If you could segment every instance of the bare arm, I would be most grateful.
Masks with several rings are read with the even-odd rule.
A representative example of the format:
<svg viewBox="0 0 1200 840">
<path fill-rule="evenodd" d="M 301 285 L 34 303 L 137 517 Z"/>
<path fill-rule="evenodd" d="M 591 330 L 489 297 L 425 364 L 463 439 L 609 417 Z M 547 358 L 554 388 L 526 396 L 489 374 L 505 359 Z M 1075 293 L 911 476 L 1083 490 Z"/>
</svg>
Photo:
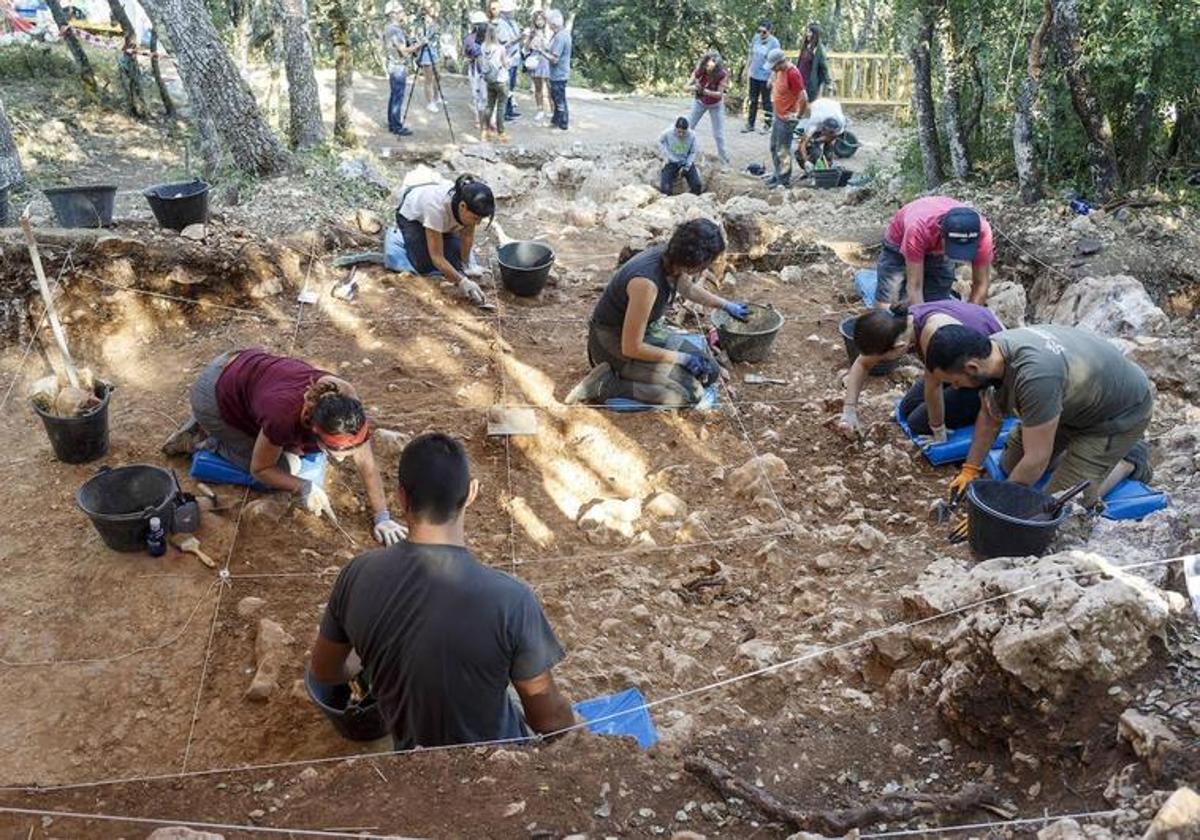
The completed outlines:
<svg viewBox="0 0 1200 840">
<path fill-rule="evenodd" d="M 863 386 L 867 379 L 870 368 L 876 363 L 874 358 L 863 355 L 859 355 L 851 366 L 846 379 L 844 401 L 844 407 L 856 409 Z"/>
<path fill-rule="evenodd" d="M 681 364 L 683 360 L 682 354 L 646 343 L 644 339 L 650 313 L 658 293 L 656 286 L 650 279 L 643 277 L 635 277 L 628 282 L 627 289 L 629 303 L 627 307 L 621 333 L 621 353 L 629 358 L 649 362 L 659 362 L 671 364 Z"/>
<path fill-rule="evenodd" d="M 1001 423 L 1001 417 L 993 416 L 985 399 L 976 420 L 971 445 L 969 449 L 965 464 L 976 467 L 981 467 L 984 459 L 991 448 L 1000 429 Z"/>
<path fill-rule="evenodd" d="M 387 501 L 381 478 L 370 443 L 366 443 L 355 451 L 352 456 L 358 473 L 363 482 L 372 514 L 377 514 L 388 509 Z"/>
<path fill-rule="evenodd" d="M 945 426 L 944 395 L 942 386 L 936 374 L 927 371 L 924 377 L 923 394 L 929 425 L 934 429 Z"/>
<path fill-rule="evenodd" d="M 439 231 L 426 226 L 425 231 L 426 242 L 433 265 L 449 280 L 455 283 L 460 283 L 466 278 L 450 264 L 444 254 L 443 234 Z"/>
<path fill-rule="evenodd" d="M 985 306 L 990 282 L 990 264 L 984 265 L 972 268 L 972 287 L 969 298 L 969 302 L 981 306 Z"/>
<path fill-rule="evenodd" d="M 318 634 L 313 644 L 309 667 L 312 677 L 318 682 L 329 684 L 344 684 L 354 678 L 361 670 L 361 663 L 357 655 L 353 653 L 352 645 L 334 642 Z"/>
<path fill-rule="evenodd" d="M 679 292 L 682 298 L 716 309 L 724 307 L 728 301 L 705 288 L 702 283 L 693 282 L 690 278 L 682 278 L 679 282 Z"/>
<path fill-rule="evenodd" d="M 281 447 L 274 445 L 261 430 L 256 438 L 251 458 L 250 473 L 254 479 L 270 487 L 295 493 L 300 491 L 304 486 L 302 480 L 281 469 L 277 463 L 283 451 Z"/>
<path fill-rule="evenodd" d="M 905 268 L 908 301 L 910 306 L 917 305 L 923 303 L 924 261 L 906 261 Z"/>
<path fill-rule="evenodd" d="M 460 257 L 461 261 L 464 266 L 469 266 L 470 262 L 470 257 L 474 242 L 476 230 L 474 226 L 467 226 L 463 230 L 460 236 Z"/>
<path fill-rule="evenodd" d="M 531 729 L 540 734 L 552 733 L 568 728 L 575 723 L 574 713 L 569 703 L 559 690 L 549 669 L 548 670 L 528 680 L 516 681 L 513 684 L 521 700 L 525 718 Z"/>
<path fill-rule="evenodd" d="M 1022 427 L 1021 438 L 1023 456 L 1007 478 L 1011 481 L 1028 486 L 1035 484 L 1045 472 L 1053 454 L 1053 446 L 1060 417 L 1034 427 Z"/>
</svg>

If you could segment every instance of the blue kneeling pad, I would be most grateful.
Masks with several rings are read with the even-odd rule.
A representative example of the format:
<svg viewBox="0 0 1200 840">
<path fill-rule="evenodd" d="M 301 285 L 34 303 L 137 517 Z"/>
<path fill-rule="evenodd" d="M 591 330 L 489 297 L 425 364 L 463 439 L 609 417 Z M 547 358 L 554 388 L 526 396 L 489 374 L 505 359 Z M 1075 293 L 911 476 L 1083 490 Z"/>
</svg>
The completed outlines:
<svg viewBox="0 0 1200 840">
<path fill-rule="evenodd" d="M 876 268 L 856 270 L 853 277 L 855 286 L 865 306 L 871 308 L 875 306 L 878 281 Z"/>
<path fill-rule="evenodd" d="M 262 484 L 254 479 L 249 473 L 213 452 L 205 450 L 201 450 L 194 453 L 188 477 L 203 482 L 248 486 L 257 491 L 266 492 L 274 489 Z M 300 469 L 297 477 L 308 480 L 319 486 L 323 484 L 328 459 L 322 451 L 302 456 Z"/>
<path fill-rule="evenodd" d="M 578 702 L 572 706 L 577 716 L 588 723 L 587 728 L 592 733 L 604 735 L 634 737 L 641 748 L 648 749 L 658 741 L 657 733 L 649 713 L 645 706 L 645 699 L 637 688 L 630 688 L 616 693 Z"/>
<path fill-rule="evenodd" d="M 932 465 L 937 466 L 961 462 L 966 459 L 973 436 L 974 427 L 970 426 L 947 430 L 947 441 L 940 443 L 923 443 L 918 440 L 920 436 L 914 433 L 907 423 L 900 410 L 901 400 L 897 400 L 893 417 L 908 438 L 920 447 L 923 454 Z M 1003 448 L 1011 431 L 1017 424 L 1016 418 L 1004 418 L 992 450 Z"/>
<path fill-rule="evenodd" d="M 1103 499 L 1104 506 L 1101 516 L 1111 520 L 1137 520 L 1168 506 L 1168 499 L 1165 493 L 1155 490 L 1144 483 L 1130 479 L 1125 479 L 1114 487 Z M 984 466 L 989 476 L 996 480 L 1003 480 L 1007 478 L 1001 466 L 1002 451 L 992 450 L 985 459 Z M 1047 471 L 1037 483 L 1034 489 L 1043 489 L 1050 479 L 1051 472 Z"/>
</svg>

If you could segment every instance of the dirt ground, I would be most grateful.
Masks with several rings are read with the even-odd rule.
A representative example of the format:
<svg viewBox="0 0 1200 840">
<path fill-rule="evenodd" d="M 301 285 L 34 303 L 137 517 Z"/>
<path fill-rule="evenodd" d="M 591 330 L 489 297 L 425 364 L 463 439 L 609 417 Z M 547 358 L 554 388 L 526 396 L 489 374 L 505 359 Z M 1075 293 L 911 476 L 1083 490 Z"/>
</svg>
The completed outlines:
<svg viewBox="0 0 1200 840">
<path fill-rule="evenodd" d="M 300 259 L 278 292 L 256 300 L 215 274 L 171 299 L 115 289 L 67 265 L 64 309 L 78 355 L 115 382 L 109 454 L 96 464 L 59 464 L 22 391 L 44 364 L 19 340 L 0 351 L 0 433 L 9 443 L 0 463 L 0 703 L 8 712 L 0 737 L 0 834 L 21 838 L 145 837 L 155 824 L 4 812 L 4 807 L 221 824 L 226 838 L 252 837 L 250 826 L 320 829 L 373 836 L 640 837 L 691 831 L 710 837 L 785 837 L 791 830 L 736 800 L 728 802 L 683 770 L 681 757 L 703 751 L 755 784 L 808 809 L 847 807 L 896 788 L 948 793 L 977 780 L 991 780 L 1014 815 L 1100 810 L 1111 775 L 1132 762 L 1109 726 L 1129 699 L 1186 686 L 1163 650 L 1116 693 L 1087 698 L 1036 767 L 1014 762 L 1005 743 L 974 747 L 952 737 L 929 703 L 883 691 L 889 675 L 856 639 L 901 617 L 900 592 L 937 556 L 962 555 L 925 516 L 950 475 L 930 467 L 885 418 L 913 369 L 871 383 L 862 414 L 871 423 L 866 440 L 849 444 L 828 427 L 847 362 L 836 325 L 856 308 L 849 295 L 851 269 L 868 262 L 890 208 L 881 202 L 842 216 L 842 193 L 808 190 L 785 199 L 805 204 L 811 228 L 801 283 L 746 263 L 735 265 L 726 296 L 770 302 L 788 319 L 769 359 L 738 366 L 710 412 L 619 414 L 560 403 L 586 369 L 586 317 L 627 239 L 599 227 L 549 234 L 557 255 L 556 281 L 539 299 L 521 299 L 496 289 L 496 313 L 470 311 L 431 281 L 363 269 L 361 296 L 350 304 L 324 293 L 338 276 L 321 253 Z M 298 688 L 308 648 L 337 568 L 372 543 L 363 490 L 349 468 L 331 465 L 328 486 L 346 533 L 293 509 L 278 522 L 241 513 L 260 494 L 220 486 L 219 512 L 205 516 L 198 537 L 229 574 L 221 576 L 173 549 L 163 558 L 110 552 L 74 504 L 74 492 L 101 465 L 165 463 L 157 447 L 187 412 L 187 389 L 205 363 L 219 352 L 246 345 L 299 355 L 354 382 L 376 425 L 406 437 L 437 428 L 462 437 L 483 491 L 466 518 L 470 544 L 482 561 L 515 574 L 534 587 L 569 656 L 555 674 L 573 701 L 635 686 L 651 701 L 661 743 L 645 753 L 629 742 L 579 734 L 540 746 L 359 757 L 389 746 L 343 741 Z M 514 143 L 591 144 L 662 130 L 678 103 L 612 102 L 580 95 L 577 129 L 563 137 L 517 124 Z M 689 515 L 640 518 L 629 534 L 597 536 L 576 523 L 595 498 L 648 498 L 659 491 L 682 498 Z M 276 691 L 266 702 L 249 701 L 257 621 L 275 619 L 294 639 Z M 730 493 L 728 474 L 763 452 L 781 457 L 788 469 L 770 479 L 766 502 Z M 486 410 L 495 403 L 535 407 L 539 434 L 505 440 L 486 436 Z M 503 202 L 499 221 L 515 239 L 546 234 L 536 195 Z M 175 159 L 143 163 L 113 152 L 112 170 L 130 185 Z M 862 521 L 885 531 L 886 545 L 864 551 L 847 545 L 846 532 Z M 872 130 L 859 163 L 885 160 L 891 129 Z M 735 169 L 752 160 L 765 137 L 734 134 Z M 380 82 L 360 84 L 359 114 L 380 110 Z M 731 172 L 722 189 L 767 195 L 754 181 Z M 750 679 L 709 686 L 794 657 L 804 661 Z M 388 181 L 399 183 L 409 158 L 378 161 Z M 813 491 L 832 475 L 845 481 L 842 499 Z M 395 451 L 379 450 L 388 488 L 395 484 Z M 433 132 L 442 116 L 421 111 L 413 128 Z M 314 306 L 294 302 L 304 286 L 323 292 Z M 250 595 L 266 603 L 248 618 L 237 607 Z M 750 372 L 786 381 L 784 385 L 747 385 Z M 64 264 L 64 249 L 48 250 L 52 274 Z M 975 810 L 956 822 L 999 819 Z M 236 309 L 197 306 L 200 296 Z M 171 464 L 190 488 L 183 460 Z"/>
</svg>

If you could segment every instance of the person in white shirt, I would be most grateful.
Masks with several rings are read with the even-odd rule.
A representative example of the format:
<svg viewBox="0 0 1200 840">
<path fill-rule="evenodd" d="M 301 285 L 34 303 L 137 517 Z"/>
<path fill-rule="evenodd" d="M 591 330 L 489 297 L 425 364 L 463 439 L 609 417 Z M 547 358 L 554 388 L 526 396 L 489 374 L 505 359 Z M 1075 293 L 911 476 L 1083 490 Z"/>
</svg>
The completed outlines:
<svg viewBox="0 0 1200 840">
<path fill-rule="evenodd" d="M 821 98 L 811 103 L 807 117 L 800 121 L 799 127 L 803 132 L 803 141 L 796 144 L 796 160 L 808 171 L 814 169 L 818 157 L 823 158 L 827 166 L 832 166 L 833 162 L 835 145 L 846 129 L 847 121 L 841 104 L 830 98 Z"/>
</svg>

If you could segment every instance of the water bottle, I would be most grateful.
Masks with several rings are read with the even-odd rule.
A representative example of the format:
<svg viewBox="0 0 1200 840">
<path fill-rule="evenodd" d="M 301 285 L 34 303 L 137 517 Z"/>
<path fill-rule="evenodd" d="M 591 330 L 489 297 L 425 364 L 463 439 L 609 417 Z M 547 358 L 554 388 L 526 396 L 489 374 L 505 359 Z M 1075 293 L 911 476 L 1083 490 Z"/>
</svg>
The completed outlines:
<svg viewBox="0 0 1200 840">
<path fill-rule="evenodd" d="M 149 523 L 149 530 L 147 536 L 147 549 L 150 556 L 158 557 L 166 553 L 166 534 L 159 517 L 155 516 L 150 518 Z"/>
</svg>

